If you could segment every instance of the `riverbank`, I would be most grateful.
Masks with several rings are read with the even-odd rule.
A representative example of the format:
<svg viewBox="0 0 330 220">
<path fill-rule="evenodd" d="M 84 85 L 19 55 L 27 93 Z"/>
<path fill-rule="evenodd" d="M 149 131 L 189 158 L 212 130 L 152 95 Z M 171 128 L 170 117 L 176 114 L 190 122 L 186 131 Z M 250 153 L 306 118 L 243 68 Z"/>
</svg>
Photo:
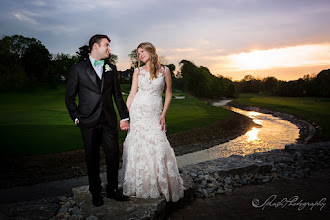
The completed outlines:
<svg viewBox="0 0 330 220">
<path fill-rule="evenodd" d="M 0 173 L 1 177 L 0 184 L 1 188 L 9 188 L 17 186 L 30 185 L 39 183 L 84 176 L 86 176 L 87 172 L 85 164 L 85 159 L 84 150 L 78 150 L 66 152 L 34 156 L 24 157 L 8 158 L 0 161 L 1 169 Z M 173 134 L 167 137 L 177 156 L 196 151 L 212 147 L 215 145 L 223 143 L 239 136 L 250 130 L 252 126 L 256 126 L 251 119 L 236 113 L 232 113 L 231 117 L 218 121 L 211 125 Z M 104 172 L 105 170 L 104 154 L 101 149 L 101 171 Z"/>
<path fill-rule="evenodd" d="M 325 97 L 288 97 L 272 96 L 260 94 L 240 94 L 239 97 L 232 101 L 231 104 L 239 107 L 254 106 L 260 109 L 264 109 L 271 110 L 277 112 L 289 114 L 299 119 L 303 119 L 304 121 L 308 121 L 316 127 L 316 132 L 313 138 L 310 142 L 330 141 L 330 99 Z"/>
</svg>

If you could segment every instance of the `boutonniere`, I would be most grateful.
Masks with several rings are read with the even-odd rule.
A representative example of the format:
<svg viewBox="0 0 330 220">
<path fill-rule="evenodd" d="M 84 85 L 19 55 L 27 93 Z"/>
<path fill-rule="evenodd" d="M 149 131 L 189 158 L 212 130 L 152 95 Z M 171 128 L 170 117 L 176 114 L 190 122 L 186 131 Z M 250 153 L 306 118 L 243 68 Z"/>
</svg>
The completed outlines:
<svg viewBox="0 0 330 220">
<path fill-rule="evenodd" d="M 112 69 L 107 63 L 105 66 L 105 72 L 112 71 Z"/>
</svg>

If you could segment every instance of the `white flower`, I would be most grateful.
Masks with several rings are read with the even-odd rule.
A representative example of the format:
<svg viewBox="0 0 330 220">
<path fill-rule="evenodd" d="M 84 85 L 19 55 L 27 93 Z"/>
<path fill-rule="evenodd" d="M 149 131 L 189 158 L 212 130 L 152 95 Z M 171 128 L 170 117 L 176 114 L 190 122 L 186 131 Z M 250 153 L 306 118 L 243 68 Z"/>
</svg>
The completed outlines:
<svg viewBox="0 0 330 220">
<path fill-rule="evenodd" d="M 105 66 L 105 72 L 112 71 L 112 69 L 107 63 Z"/>
</svg>

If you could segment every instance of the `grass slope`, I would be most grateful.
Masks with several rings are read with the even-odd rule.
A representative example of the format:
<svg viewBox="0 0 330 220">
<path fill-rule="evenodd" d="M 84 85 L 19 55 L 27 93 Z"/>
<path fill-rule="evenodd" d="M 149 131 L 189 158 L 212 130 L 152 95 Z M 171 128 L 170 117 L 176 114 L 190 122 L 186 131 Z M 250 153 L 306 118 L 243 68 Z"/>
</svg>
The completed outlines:
<svg viewBox="0 0 330 220">
<path fill-rule="evenodd" d="M 2 150 L 2 156 L 17 156 L 43 154 L 75 150 L 83 148 L 80 132 L 71 120 L 67 111 L 64 101 L 65 87 L 63 86 L 55 90 L 51 90 L 43 88 L 37 88 L 29 92 L 20 92 L 4 93 L 0 94 L 1 103 L 0 104 L 0 134 Z M 173 99 L 166 118 L 168 129 L 168 134 L 171 134 L 186 130 L 211 124 L 218 120 L 226 119 L 232 114 L 229 111 L 208 105 L 182 92 L 174 92 L 172 96 L 185 95 L 186 99 Z M 122 85 L 122 90 L 128 94 L 131 85 Z M 127 132 L 119 132 L 120 136 L 120 142 L 123 142 Z M 124 96 L 125 101 L 128 96 Z"/>
</svg>

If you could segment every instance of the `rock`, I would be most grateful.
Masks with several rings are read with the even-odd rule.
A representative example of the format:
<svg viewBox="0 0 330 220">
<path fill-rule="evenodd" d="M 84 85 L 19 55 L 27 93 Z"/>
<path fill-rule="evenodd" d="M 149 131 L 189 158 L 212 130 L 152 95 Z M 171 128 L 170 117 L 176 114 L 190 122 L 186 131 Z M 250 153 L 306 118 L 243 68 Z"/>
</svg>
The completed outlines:
<svg viewBox="0 0 330 220">
<path fill-rule="evenodd" d="M 207 182 L 208 181 L 210 180 L 210 176 L 209 175 L 205 175 L 204 178 Z"/>
<path fill-rule="evenodd" d="M 197 176 L 197 174 L 193 172 L 191 174 L 190 172 L 190 176 L 193 178 L 196 178 Z"/>
<path fill-rule="evenodd" d="M 232 180 L 231 182 L 231 177 L 226 177 L 224 181 L 226 185 L 227 183 L 228 185 L 231 184 Z"/>
<path fill-rule="evenodd" d="M 73 220 L 80 220 L 84 219 L 84 216 L 82 215 L 72 215 L 71 218 Z"/>
<path fill-rule="evenodd" d="M 270 172 L 276 172 L 277 170 L 275 167 L 271 169 Z"/>
<path fill-rule="evenodd" d="M 240 182 L 242 185 L 246 185 L 247 183 L 248 182 L 244 179 L 242 178 L 241 177 Z"/>
<path fill-rule="evenodd" d="M 294 155 L 295 159 L 297 160 L 301 160 L 303 158 L 301 153 L 298 151 L 296 151 Z"/>
<path fill-rule="evenodd" d="M 87 216 L 86 220 L 99 220 L 99 218 L 93 215 L 92 215 L 88 217 Z"/>
<path fill-rule="evenodd" d="M 209 194 L 215 191 L 215 189 L 213 188 L 207 188 L 205 189 L 208 194 Z"/>
<path fill-rule="evenodd" d="M 218 188 L 217 193 L 220 194 L 224 194 L 225 192 L 222 188 Z"/>
<path fill-rule="evenodd" d="M 279 163 L 279 166 L 284 169 L 287 168 L 287 164 L 283 163 Z"/>
<path fill-rule="evenodd" d="M 204 197 L 203 194 L 197 192 L 196 194 L 195 192 L 195 196 L 198 198 L 203 198 Z"/>
<path fill-rule="evenodd" d="M 214 184 L 212 183 L 208 183 L 210 184 L 207 184 L 209 188 L 216 188 L 218 187 Z"/>
<path fill-rule="evenodd" d="M 218 182 L 217 180 L 214 184 L 219 188 L 223 186 L 223 184 Z"/>
<path fill-rule="evenodd" d="M 57 218 L 60 219 L 69 219 L 70 218 L 70 214 L 66 212 L 63 212 L 59 214 L 55 217 Z"/>
<path fill-rule="evenodd" d="M 264 161 L 269 162 L 273 162 L 274 160 L 275 159 L 271 156 L 266 157 L 266 160 Z"/>
<path fill-rule="evenodd" d="M 204 180 L 203 179 L 199 185 L 203 188 L 205 188 L 207 186 L 207 182 Z"/>
<path fill-rule="evenodd" d="M 75 202 L 71 197 L 68 202 L 69 202 L 71 207 L 75 205 Z"/>
<path fill-rule="evenodd" d="M 207 189 L 202 189 L 202 193 L 204 197 L 208 198 L 208 194 L 206 190 Z"/>
<path fill-rule="evenodd" d="M 233 187 L 241 187 L 242 185 L 238 183 L 234 182 L 232 183 Z"/>
<path fill-rule="evenodd" d="M 61 196 L 59 199 L 60 202 L 63 202 L 63 204 L 66 202 L 67 198 L 66 196 Z"/>
<path fill-rule="evenodd" d="M 214 183 L 216 182 L 216 178 L 212 177 L 211 176 L 210 180 L 213 184 Z"/>
<path fill-rule="evenodd" d="M 230 190 L 232 190 L 234 188 L 230 185 L 225 185 L 224 188 L 225 191 Z"/>
<path fill-rule="evenodd" d="M 278 178 L 278 176 L 276 172 L 272 172 L 271 174 L 272 178 Z"/>
<path fill-rule="evenodd" d="M 70 207 L 64 205 L 59 209 L 58 213 L 61 214 L 59 213 L 64 213 L 68 212 Z"/>
<path fill-rule="evenodd" d="M 78 206 L 74 206 L 73 211 L 72 209 L 72 214 L 75 215 L 82 215 L 83 213 L 81 209 L 80 210 Z"/>
<path fill-rule="evenodd" d="M 305 168 L 304 171 L 306 173 L 310 173 L 310 168 Z"/>
<path fill-rule="evenodd" d="M 271 180 L 269 178 L 265 178 L 261 181 L 264 183 L 269 182 Z"/>
<path fill-rule="evenodd" d="M 199 193 L 203 195 L 203 189 L 202 188 L 198 188 L 197 191 Z"/>
<path fill-rule="evenodd" d="M 229 190 L 225 190 L 225 195 L 232 195 L 232 189 L 227 189 Z"/>
<path fill-rule="evenodd" d="M 252 177 L 255 179 L 258 179 L 259 176 L 258 173 L 254 173 L 256 174 Z"/>
</svg>

